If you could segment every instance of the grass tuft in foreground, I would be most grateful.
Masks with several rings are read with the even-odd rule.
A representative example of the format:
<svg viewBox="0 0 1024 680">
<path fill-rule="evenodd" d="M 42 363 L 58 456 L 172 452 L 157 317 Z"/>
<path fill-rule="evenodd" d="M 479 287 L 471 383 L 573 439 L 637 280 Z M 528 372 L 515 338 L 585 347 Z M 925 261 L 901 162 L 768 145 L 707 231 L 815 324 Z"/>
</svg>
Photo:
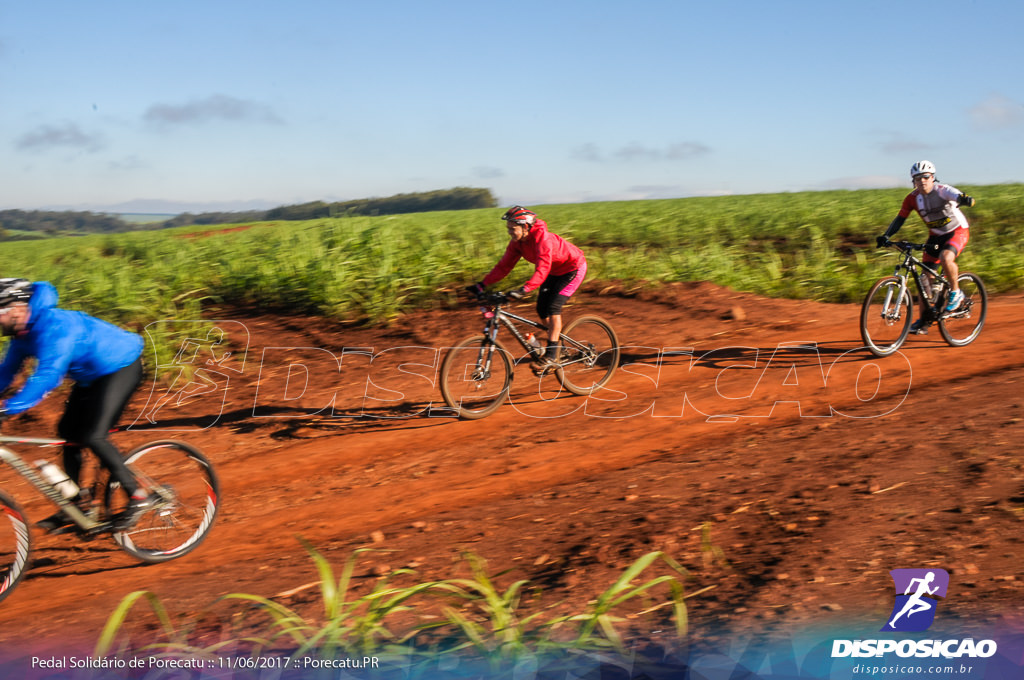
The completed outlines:
<svg viewBox="0 0 1024 680">
<path fill-rule="evenodd" d="M 683 640 L 688 632 L 686 599 L 707 589 L 686 595 L 683 582 L 689 572 L 660 550 L 642 555 L 580 613 L 554 614 L 550 607 L 528 612 L 522 601 L 530 581 L 520 580 L 501 590 L 483 558 L 465 553 L 472 577 L 424 582 L 402 587 L 391 585 L 395 578 L 413 573 L 409 570 L 397 570 L 379 579 L 368 593 L 356 595 L 351 587 L 356 564 L 364 549 L 353 552 L 338 574 L 314 547 L 300 539 L 317 568 L 320 601 L 315 614 L 301 612 L 269 597 L 235 592 L 218 599 L 216 607 L 229 606 L 229 614 L 213 617 L 220 623 L 211 627 L 209 610 L 184 623 L 174 623 L 159 598 L 146 590 L 127 595 L 107 620 L 94 652 L 95 656 L 178 658 L 209 660 L 212 664 L 225 657 L 272 658 L 284 668 L 310 656 L 323 659 L 374 657 L 393 669 L 458 662 L 461 658 L 482 661 L 494 668 L 520 664 L 547 655 L 629 654 L 622 628 L 625 623 L 669 607 L 676 637 Z M 139 602 L 148 604 L 157 621 L 149 624 L 144 643 L 126 629 Z M 640 578 L 657 564 L 666 572 L 644 581 Z"/>
</svg>

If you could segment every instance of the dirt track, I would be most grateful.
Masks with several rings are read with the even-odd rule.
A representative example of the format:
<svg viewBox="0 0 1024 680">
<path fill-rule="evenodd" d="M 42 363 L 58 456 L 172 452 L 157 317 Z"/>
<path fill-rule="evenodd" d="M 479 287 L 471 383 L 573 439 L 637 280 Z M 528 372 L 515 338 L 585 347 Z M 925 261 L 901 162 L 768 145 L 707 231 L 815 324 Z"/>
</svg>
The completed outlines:
<svg viewBox="0 0 1024 680">
<path fill-rule="evenodd" d="M 479 329 L 473 310 L 416 314 L 385 330 L 340 330 L 321 320 L 262 318 L 235 312 L 222 315 L 249 330 L 247 354 L 242 342 L 219 367 L 218 389 L 160 410 L 154 428 L 118 435 L 124 446 L 171 434 L 197 443 L 216 463 L 223 485 L 222 514 L 209 540 L 194 553 L 176 562 L 139 568 L 105 539 L 87 543 L 35 532 L 34 565 L 26 580 L 0 607 L 0 643 L 40 650 L 92 644 L 111 610 L 131 590 L 151 589 L 181 621 L 230 591 L 273 596 L 316 580 L 315 568 L 295 538 L 301 534 L 339 566 L 357 546 L 384 549 L 359 561 L 360 588 L 368 588 L 378 574 L 411 565 L 421 581 L 467 573 L 458 555 L 466 549 L 484 557 L 505 582 L 528 577 L 550 598 L 578 610 L 635 559 L 650 550 L 663 549 L 694 572 L 687 589 L 714 588 L 690 599 L 690 626 L 698 638 L 717 627 L 757 629 L 779 622 L 841 625 L 860 619 L 879 626 L 892 604 L 890 568 L 931 566 L 949 570 L 952 584 L 941 616 L 995 622 L 1018 616 L 1024 592 L 1022 533 L 1024 526 L 1024 396 L 1024 357 L 1019 346 L 1024 296 L 991 299 L 988 322 L 979 340 L 968 348 L 947 348 L 937 333 L 909 339 L 901 355 L 879 360 L 858 350 L 857 306 L 765 300 L 700 284 L 640 295 L 585 295 L 568 314 L 598 313 L 612 322 L 625 346 L 625 364 L 601 398 L 553 397 L 522 378 L 513 402 L 483 421 L 463 422 L 446 417 L 429 379 L 438 348 Z M 7 431 L 50 433 L 61 399 L 54 394 L 34 419 L 11 422 Z M 49 512 L 6 470 L 0 480 L 36 520 Z M 315 611 L 314 589 L 283 598 L 288 605 Z M 719 554 L 701 548 L 702 526 Z M 133 417 L 144 410 L 147 393 L 133 403 Z M 346 350 L 373 347 L 376 358 Z"/>
</svg>

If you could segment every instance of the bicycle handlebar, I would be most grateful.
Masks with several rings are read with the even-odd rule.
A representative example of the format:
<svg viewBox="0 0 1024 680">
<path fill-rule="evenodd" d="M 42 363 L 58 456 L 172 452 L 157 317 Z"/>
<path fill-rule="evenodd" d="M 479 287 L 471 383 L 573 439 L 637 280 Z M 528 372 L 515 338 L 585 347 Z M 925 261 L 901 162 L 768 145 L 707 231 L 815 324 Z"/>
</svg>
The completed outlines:
<svg viewBox="0 0 1024 680">
<path fill-rule="evenodd" d="M 481 297 L 480 300 L 494 305 L 499 305 L 508 303 L 510 299 L 504 292 L 494 292 L 492 293 L 488 293 Z"/>
<path fill-rule="evenodd" d="M 485 304 L 493 306 L 502 305 L 509 303 L 511 299 L 505 292 L 485 292 L 477 295 L 474 301 L 477 304 Z"/>
<path fill-rule="evenodd" d="M 919 244 L 903 240 L 905 241 L 889 241 L 888 246 L 902 251 L 915 250 L 922 250 L 925 248 L 925 244 Z"/>
</svg>

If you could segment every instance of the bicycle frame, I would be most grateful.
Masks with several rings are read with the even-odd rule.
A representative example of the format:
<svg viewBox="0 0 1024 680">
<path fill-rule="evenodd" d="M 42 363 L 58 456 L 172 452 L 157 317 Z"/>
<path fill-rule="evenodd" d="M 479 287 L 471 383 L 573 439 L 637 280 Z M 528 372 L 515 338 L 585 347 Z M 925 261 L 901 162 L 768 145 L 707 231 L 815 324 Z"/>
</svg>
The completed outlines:
<svg viewBox="0 0 1024 680">
<path fill-rule="evenodd" d="M 43 447 L 53 447 L 65 445 L 65 440 L 0 435 L 0 460 L 7 464 L 33 485 L 50 501 L 56 505 L 70 517 L 78 528 L 87 534 L 96 534 L 110 529 L 111 522 L 99 522 L 85 514 L 76 504 L 68 499 L 53 485 L 47 481 L 35 467 L 27 462 L 4 444 L 22 444 Z"/>
<path fill-rule="evenodd" d="M 485 371 L 490 369 L 491 353 L 496 345 L 497 334 L 501 327 L 507 328 L 520 345 L 535 359 L 541 358 L 544 349 L 532 346 L 514 322 L 518 322 L 544 332 L 549 330 L 545 325 L 514 313 L 506 310 L 501 307 L 509 301 L 505 295 L 493 294 L 487 297 L 486 301 L 490 307 L 484 306 L 480 308 L 487 322 L 482 333 L 487 337 L 490 350 L 485 362 Z M 563 347 L 571 347 L 581 351 L 581 358 L 564 363 L 559 360 L 559 366 L 566 366 L 585 361 L 590 348 L 564 334 L 560 334 L 560 342 Z"/>
<path fill-rule="evenodd" d="M 913 278 L 923 308 L 927 309 L 933 318 L 939 318 L 943 311 L 940 307 L 943 301 L 942 295 L 934 296 L 935 290 L 930 283 L 927 296 L 924 278 L 921 271 L 934 277 L 940 291 L 950 289 L 950 282 L 943 274 L 938 271 L 938 267 L 933 268 L 914 256 L 912 251 L 916 249 L 923 249 L 923 245 L 903 241 L 891 243 L 900 252 L 903 259 L 894 269 L 894 276 L 900 280 L 899 300 L 906 290 L 908 274 Z M 889 310 L 892 301 L 887 295 L 884 309 Z"/>
</svg>

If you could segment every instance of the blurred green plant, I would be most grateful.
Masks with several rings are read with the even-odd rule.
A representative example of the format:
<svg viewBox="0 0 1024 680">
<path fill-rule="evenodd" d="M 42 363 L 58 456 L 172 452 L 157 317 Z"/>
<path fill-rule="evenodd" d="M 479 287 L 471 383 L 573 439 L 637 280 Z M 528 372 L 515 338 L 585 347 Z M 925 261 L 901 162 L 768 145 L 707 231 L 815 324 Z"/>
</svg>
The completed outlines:
<svg viewBox="0 0 1024 680">
<path fill-rule="evenodd" d="M 597 653 L 608 652 L 627 653 L 627 646 L 618 626 L 627 618 L 617 613 L 630 600 L 643 599 L 648 605 L 657 598 L 656 589 L 667 588 L 667 599 L 642 611 L 640 616 L 670 605 L 677 638 L 686 638 L 688 622 L 685 600 L 710 588 L 685 595 L 683 581 L 689 572 L 663 552 L 649 552 L 635 561 L 581 613 L 543 617 L 544 611 L 524 613 L 520 597 L 530 581 L 520 579 L 501 591 L 483 559 L 471 553 L 463 555 L 473 576 L 398 587 L 389 584 L 396 577 L 413 573 L 403 568 L 380 578 L 366 595 L 354 595 L 350 589 L 357 558 L 368 550 L 356 550 L 346 562 L 338 578 L 329 563 L 312 545 L 300 540 L 316 566 L 322 607 L 319 616 L 309 616 L 265 596 L 234 592 L 219 599 L 218 604 L 244 602 L 267 617 L 262 632 L 250 632 L 239 638 L 219 638 L 214 642 L 201 643 L 198 622 L 206 619 L 205 613 L 184 624 L 175 625 L 159 598 L 150 591 L 136 591 L 125 597 L 110 616 L 93 651 L 97 657 L 151 655 L 208 658 L 241 650 L 253 656 L 275 654 L 293 659 L 314 654 L 324 658 L 377 656 L 395 663 L 433 662 L 442 657 L 465 655 L 501 666 L 551 652 Z M 140 601 L 150 605 L 159 626 L 147 632 L 148 641 L 133 646 L 130 635 L 123 633 L 131 611 Z M 398 631 L 388 623 L 400 614 L 426 620 L 439 610 L 442 616 Z M 660 561 L 670 572 L 638 583 L 643 573 Z M 243 619 L 232 615 L 233 627 Z"/>
</svg>

